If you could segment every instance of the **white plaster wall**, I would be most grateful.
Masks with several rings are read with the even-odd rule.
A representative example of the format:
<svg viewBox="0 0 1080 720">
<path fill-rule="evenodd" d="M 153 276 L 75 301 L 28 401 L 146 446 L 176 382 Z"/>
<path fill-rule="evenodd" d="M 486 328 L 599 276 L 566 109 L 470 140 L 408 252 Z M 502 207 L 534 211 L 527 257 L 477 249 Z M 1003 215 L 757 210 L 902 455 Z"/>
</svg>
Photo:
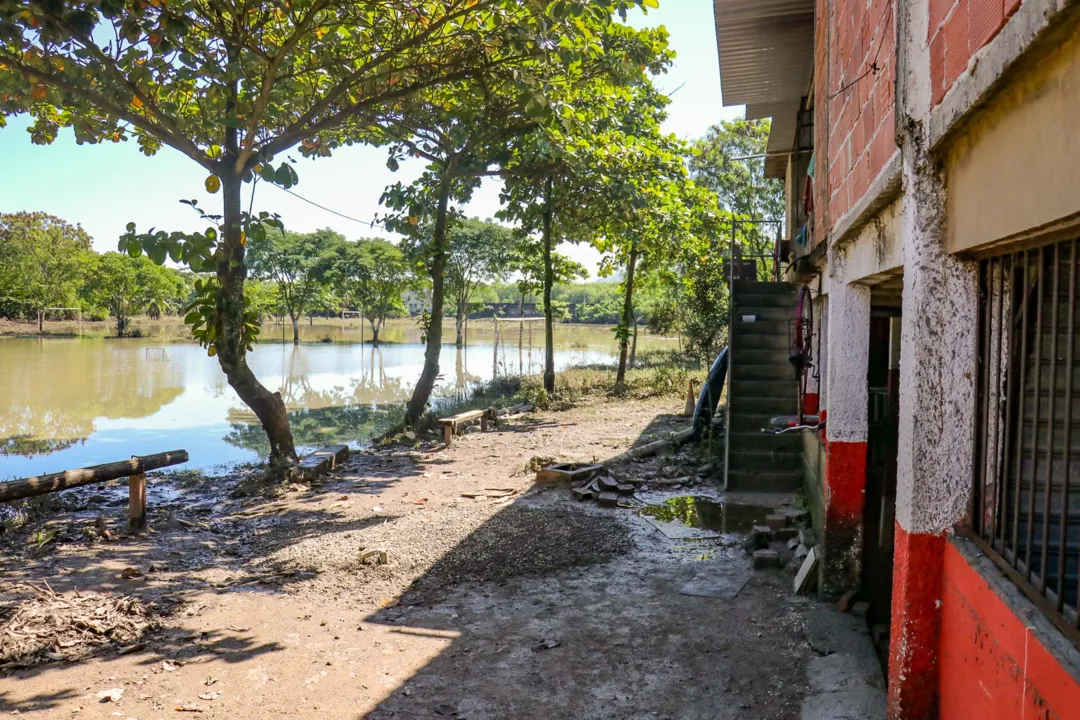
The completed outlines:
<svg viewBox="0 0 1080 720">
<path fill-rule="evenodd" d="M 820 357 L 815 361 L 818 365 L 818 373 L 821 379 L 819 389 L 819 408 L 828 408 L 828 356 L 829 328 L 828 317 L 829 297 L 826 293 L 818 297 L 816 306 L 818 314 L 817 320 L 819 324 L 820 342 L 817 347 Z"/>
<path fill-rule="evenodd" d="M 828 406 L 827 435 L 830 441 L 853 442 L 865 442 L 867 438 L 868 391 L 867 387 L 871 292 L 868 286 L 838 282 L 834 276 L 828 303 Z"/>
<path fill-rule="evenodd" d="M 948 255 L 945 245 L 945 190 L 939 173 L 925 153 L 919 151 L 924 138 L 910 137 L 904 156 L 904 203 L 902 215 L 906 262 L 903 295 L 903 320 L 901 336 L 897 516 L 902 528 L 913 533 L 938 533 L 951 527 L 965 516 L 971 487 L 975 414 L 976 340 L 978 325 L 977 264 Z"/>
<path fill-rule="evenodd" d="M 898 197 L 861 228 L 854 238 L 830 254 L 830 273 L 834 279 L 843 282 L 856 282 L 868 277 L 902 269 L 904 263 L 902 225 L 900 218 L 902 207 L 902 197 Z"/>
</svg>

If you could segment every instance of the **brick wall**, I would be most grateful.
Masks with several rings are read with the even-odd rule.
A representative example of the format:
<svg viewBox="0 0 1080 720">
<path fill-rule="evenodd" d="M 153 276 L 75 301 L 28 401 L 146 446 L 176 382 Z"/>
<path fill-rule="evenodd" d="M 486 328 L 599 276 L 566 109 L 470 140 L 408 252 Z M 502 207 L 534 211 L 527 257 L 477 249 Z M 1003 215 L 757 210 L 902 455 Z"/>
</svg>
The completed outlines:
<svg viewBox="0 0 1080 720">
<path fill-rule="evenodd" d="M 896 149 L 894 123 L 894 92 L 896 71 L 895 0 L 828 0 L 829 8 L 819 3 L 818 23 L 819 27 L 815 77 L 820 80 L 815 89 L 815 97 L 824 97 L 826 101 L 816 103 L 815 127 L 827 128 L 827 163 L 817 160 L 818 179 L 827 179 L 827 185 L 819 201 L 827 202 L 827 224 L 830 231 L 843 216 L 864 194 Z M 824 148 L 820 134 L 814 147 Z M 827 37 L 822 26 L 827 22 Z M 827 38 L 827 52 L 822 46 Z"/>
<path fill-rule="evenodd" d="M 929 23 L 928 38 L 931 56 L 931 78 L 934 106 L 939 103 L 966 68 L 971 57 L 991 40 L 1001 29 L 1007 20 L 1020 6 L 1021 0 L 929 0 Z"/>
</svg>

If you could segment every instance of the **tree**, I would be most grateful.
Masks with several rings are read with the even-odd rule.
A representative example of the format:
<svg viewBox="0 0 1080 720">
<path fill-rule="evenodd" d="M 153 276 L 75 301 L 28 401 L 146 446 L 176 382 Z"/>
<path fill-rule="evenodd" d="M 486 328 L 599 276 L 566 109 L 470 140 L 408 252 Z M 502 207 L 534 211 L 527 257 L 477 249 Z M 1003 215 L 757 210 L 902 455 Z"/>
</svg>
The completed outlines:
<svg viewBox="0 0 1080 720">
<path fill-rule="evenodd" d="M 327 272 L 333 283 L 340 288 L 352 306 L 358 308 L 368 320 L 373 333 L 372 344 L 379 345 L 379 335 L 388 317 L 406 313 L 401 294 L 416 287 L 416 280 L 401 249 L 392 243 L 382 239 L 362 239 L 354 243 L 347 243 Z"/>
<path fill-rule="evenodd" d="M 786 215 L 783 181 L 765 178 L 764 171 L 770 121 L 734 119 L 712 126 L 704 137 L 694 142 L 688 157 L 691 175 L 695 182 L 715 194 L 719 208 L 737 219 L 782 222 Z M 752 223 L 739 226 L 740 242 L 745 244 L 751 255 L 768 256 L 772 255 L 776 232 L 776 224 Z M 758 263 L 762 272 L 768 272 L 767 263 Z"/>
<path fill-rule="evenodd" d="M 184 283 L 176 272 L 156 264 L 144 256 L 135 257 L 115 252 L 108 252 L 97 257 L 88 286 L 90 299 L 95 303 L 108 309 L 111 315 L 116 319 L 117 335 L 123 338 L 127 333 L 130 317 L 143 311 L 156 302 L 165 305 L 184 291 Z"/>
<path fill-rule="evenodd" d="M 449 233 L 450 250 L 446 264 L 446 286 L 456 305 L 456 347 L 464 347 L 463 327 L 468 314 L 471 300 L 480 284 L 500 279 L 508 270 L 515 244 L 513 232 L 508 228 L 490 221 L 485 222 L 478 219 L 466 219 L 455 226 Z"/>
<path fill-rule="evenodd" d="M 36 314 L 39 332 L 43 332 L 43 322 L 46 308 L 73 306 L 77 301 L 77 295 L 92 257 L 90 236 L 78 225 L 73 226 L 61 219 L 41 212 L 27 213 L 0 214 L 0 292 L 10 300 L 27 307 Z"/>
<path fill-rule="evenodd" d="M 597 77 L 622 76 L 639 72 L 639 66 L 652 62 L 666 31 L 638 31 L 612 21 L 609 9 L 617 6 L 621 14 L 637 2 L 594 3 L 590 13 L 573 13 L 572 27 L 561 32 L 528 72 L 535 82 L 523 89 L 516 72 L 494 72 L 488 77 L 430 90 L 422 96 L 414 127 L 400 126 L 400 134 L 387 136 L 391 148 L 388 166 L 396 169 L 400 158 L 410 155 L 427 160 L 426 172 L 408 187 L 399 183 L 386 189 L 381 201 L 394 212 L 386 218 L 388 228 L 405 233 L 432 282 L 432 305 L 425 332 L 425 365 L 407 406 L 406 421 L 415 426 L 425 408 L 439 373 L 449 230 L 459 217 L 453 204 L 467 202 L 483 175 L 501 175 L 510 156 L 510 142 L 545 123 L 558 122 L 568 127 L 588 119 L 585 106 L 577 107 L 566 101 L 576 96 L 576 87 Z M 548 6 L 558 15 L 574 10 L 568 3 L 556 2 Z M 656 7 L 655 0 L 642 0 L 643 5 Z M 519 162 L 518 173 L 527 170 Z"/>
<path fill-rule="evenodd" d="M 119 249 L 135 254 L 145 252 L 160 265 L 168 256 L 197 272 L 214 271 L 214 279 L 197 283 L 194 309 L 186 315 L 194 335 L 218 360 L 231 386 L 258 417 L 269 437 L 271 462 L 297 458 L 283 400 L 260 384 L 245 359 L 258 334 L 258 317 L 244 305 L 246 238 L 257 234 L 270 216 L 242 209 L 241 184 L 257 176 L 289 188 L 299 180 L 291 164 L 274 159 L 297 145 L 306 157 L 326 156 L 342 144 L 375 139 L 410 116 L 412 98 L 422 90 L 503 70 L 527 93 L 537 82 L 528 67 L 557 47 L 561 62 L 570 66 L 580 54 L 560 49 L 561 38 L 581 36 L 616 9 L 624 13 L 637 0 L 562 0 L 553 3 L 512 0 L 386 0 L 378 4 L 345 0 L 299 0 L 272 4 L 259 0 L 196 0 L 126 3 L 119 0 L 86 0 L 70 3 L 41 0 L 0 0 L 0 117 L 25 112 L 33 115 L 32 141 L 50 143 L 62 127 L 71 127 L 78 142 L 123 141 L 133 136 L 148 156 L 168 145 L 207 170 L 206 190 L 222 193 L 222 213 L 202 215 L 211 225 L 200 233 L 139 232 L 131 223 Z"/>
<path fill-rule="evenodd" d="M 511 167 L 545 166 L 544 173 L 510 175 L 502 198 L 507 206 L 502 216 L 517 220 L 526 232 L 540 233 L 544 272 L 543 279 L 546 348 L 544 378 L 545 389 L 552 394 L 555 386 L 553 313 L 551 293 L 555 282 L 552 247 L 560 240 L 590 241 L 603 252 L 622 250 L 627 266 L 627 309 L 618 335 L 622 349 L 620 383 L 624 374 L 633 284 L 634 267 L 646 232 L 638 226 L 645 211 L 658 202 L 666 203 L 656 214 L 666 213 L 672 186 L 686 177 L 676 139 L 659 133 L 667 100 L 654 89 L 645 70 L 662 71 L 671 60 L 666 50 L 666 35 L 657 39 L 653 64 L 619 86 L 601 79 L 576 89 L 578 104 L 589 107 L 591 118 L 570 131 L 557 124 L 546 124 L 517 145 Z M 661 237 L 655 231 L 647 237 Z M 628 244 L 618 241 L 629 236 Z"/>
<path fill-rule="evenodd" d="M 266 232 L 254 235 L 247 245 L 248 261 L 254 278 L 274 282 L 278 289 L 278 297 L 282 308 L 291 319 L 293 330 L 293 345 L 299 345 L 299 319 L 305 311 L 316 307 L 323 282 L 324 269 L 346 241 L 343 236 L 328 228 L 305 234 L 299 234 L 285 231 L 279 228 L 268 228 Z"/>
</svg>

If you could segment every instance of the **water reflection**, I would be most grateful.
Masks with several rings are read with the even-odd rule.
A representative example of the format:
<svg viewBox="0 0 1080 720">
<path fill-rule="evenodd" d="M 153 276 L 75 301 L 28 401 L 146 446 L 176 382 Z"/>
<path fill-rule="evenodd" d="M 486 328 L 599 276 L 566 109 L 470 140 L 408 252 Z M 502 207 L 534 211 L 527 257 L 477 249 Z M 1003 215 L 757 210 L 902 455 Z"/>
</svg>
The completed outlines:
<svg viewBox="0 0 1080 720">
<path fill-rule="evenodd" d="M 0 480 L 118 460 L 133 455 L 182 448 L 191 453 L 190 467 L 211 468 L 223 464 L 253 460 L 266 451 L 264 437 L 253 416 L 228 385 L 216 361 L 197 346 L 153 337 L 137 339 L 65 338 L 0 338 Z M 302 451 L 330 442 L 363 443 L 397 420 L 423 365 L 425 348 L 417 343 L 387 343 L 380 346 L 318 342 L 297 346 L 263 342 L 248 358 L 253 371 L 271 391 L 281 391 L 290 414 L 298 447 Z M 543 332 L 534 332 L 534 345 L 528 345 L 528 329 L 510 334 L 502 323 L 502 342 L 497 351 L 490 340 L 482 343 L 485 333 L 470 327 L 469 344 L 464 350 L 445 345 L 440 360 L 442 371 L 433 399 L 435 405 L 467 394 L 473 386 L 494 376 L 539 370 L 543 357 Z M 556 367 L 614 360 L 614 341 L 607 327 L 558 327 Z M 357 333 L 342 325 L 322 327 L 315 324 L 311 332 Z M 397 330 L 408 337 L 411 325 Z"/>
</svg>

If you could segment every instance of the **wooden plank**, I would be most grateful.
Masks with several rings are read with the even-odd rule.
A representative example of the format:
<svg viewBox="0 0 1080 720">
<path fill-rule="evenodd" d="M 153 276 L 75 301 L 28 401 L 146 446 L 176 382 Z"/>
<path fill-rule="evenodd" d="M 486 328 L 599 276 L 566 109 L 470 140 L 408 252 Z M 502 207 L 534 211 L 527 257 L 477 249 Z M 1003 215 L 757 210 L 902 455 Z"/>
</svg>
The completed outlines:
<svg viewBox="0 0 1080 720">
<path fill-rule="evenodd" d="M 443 438 L 445 446 L 450 446 L 452 442 L 453 436 L 453 423 L 442 423 L 443 433 Z"/>
<path fill-rule="evenodd" d="M 46 494 L 62 490 L 121 478 L 187 462 L 189 458 L 186 450 L 175 450 L 167 452 L 144 456 L 135 456 L 128 460 L 16 480 L 0 483 L 0 502 L 4 502 L 34 496 Z"/>
<path fill-rule="evenodd" d="M 146 475 L 142 473 L 132 475 L 128 477 L 129 497 L 129 513 L 128 530 L 135 533 L 140 532 L 146 529 Z"/>
<path fill-rule="evenodd" d="M 487 410 L 474 410 L 470 411 L 464 412 L 454 416 L 440 420 L 440 423 L 451 423 L 455 425 L 483 418 Z"/>
</svg>

